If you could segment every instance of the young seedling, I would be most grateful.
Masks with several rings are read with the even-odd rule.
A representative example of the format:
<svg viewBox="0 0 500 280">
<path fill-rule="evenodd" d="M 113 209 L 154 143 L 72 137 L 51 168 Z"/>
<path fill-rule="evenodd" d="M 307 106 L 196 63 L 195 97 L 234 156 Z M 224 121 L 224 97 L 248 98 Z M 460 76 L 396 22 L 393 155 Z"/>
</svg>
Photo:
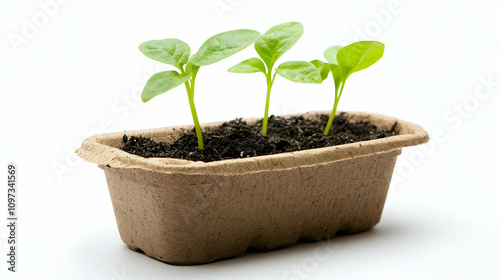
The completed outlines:
<svg viewBox="0 0 500 280">
<path fill-rule="evenodd" d="M 252 73 L 261 72 L 265 75 L 267 84 L 267 91 L 263 122 L 262 133 L 265 137 L 267 135 L 268 117 L 271 89 L 277 73 L 290 80 L 301 83 L 321 83 L 322 81 L 319 71 L 313 64 L 305 61 L 291 61 L 285 62 L 280 65 L 273 71 L 276 61 L 287 51 L 292 48 L 302 35 L 304 30 L 302 24 L 297 22 L 289 22 L 274 26 L 258 38 L 254 45 L 256 51 L 260 58 L 250 58 L 239 63 L 228 69 L 229 72 L 236 73 Z"/>
<path fill-rule="evenodd" d="M 256 31 L 245 29 L 239 29 L 220 33 L 207 39 L 202 45 L 198 51 L 190 57 L 191 50 L 188 44 L 180 40 L 176 39 L 153 40 L 142 43 L 138 48 L 141 52 L 150 58 L 176 67 L 179 71 L 165 71 L 154 74 L 147 82 L 142 92 L 141 100 L 145 102 L 178 86 L 184 83 L 187 93 L 190 107 L 197 137 L 199 149 L 204 149 L 201 128 L 198 119 L 194 102 L 195 80 L 200 67 L 212 64 L 230 56 L 240 51 L 255 42 L 259 38 L 260 33 Z"/>
<path fill-rule="evenodd" d="M 375 63 L 383 56 L 384 50 L 384 44 L 376 41 L 360 41 L 344 47 L 340 46 L 333 46 L 324 51 L 324 56 L 328 62 L 328 63 L 318 60 L 311 61 L 311 63 L 315 65 L 320 72 L 323 80 L 328 77 L 329 72 L 331 71 L 335 86 L 335 99 L 332 111 L 324 131 L 324 135 L 328 135 L 330 131 L 335 115 L 339 101 L 341 96 L 347 79 L 351 74 L 367 68 Z"/>
</svg>

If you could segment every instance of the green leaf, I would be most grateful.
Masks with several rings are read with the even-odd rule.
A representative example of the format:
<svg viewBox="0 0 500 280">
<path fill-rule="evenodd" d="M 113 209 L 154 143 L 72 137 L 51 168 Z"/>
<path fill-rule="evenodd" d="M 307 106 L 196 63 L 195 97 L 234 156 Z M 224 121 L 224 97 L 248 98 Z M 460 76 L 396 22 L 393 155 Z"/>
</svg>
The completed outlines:
<svg viewBox="0 0 500 280">
<path fill-rule="evenodd" d="M 287 51 L 292 48 L 302 35 L 304 31 L 303 24 L 296 22 L 289 22 L 287 23 L 280 24 L 271 28 L 265 33 L 261 35 L 255 43 L 255 49 L 259 55 L 270 69 L 278 59 Z"/>
<path fill-rule="evenodd" d="M 294 82 L 301 83 L 308 83 L 321 84 L 323 80 L 319 71 L 316 66 L 311 63 L 304 61 L 289 61 L 281 64 L 276 70 L 278 74 L 285 78 Z"/>
<path fill-rule="evenodd" d="M 193 55 L 190 60 L 195 66 L 203 66 L 212 64 L 230 56 L 244 49 L 256 41 L 261 34 L 257 31 L 245 29 L 239 29 L 220 33 L 211 37 L 204 42 L 198 51 L 198 52 Z"/>
<path fill-rule="evenodd" d="M 320 72 L 322 80 L 324 80 L 327 78 L 330 71 L 330 68 L 328 64 L 320 60 L 314 60 L 310 62 L 310 63 L 314 65 Z"/>
<path fill-rule="evenodd" d="M 144 103 L 150 100 L 154 97 L 164 93 L 184 83 L 191 77 L 192 73 L 186 73 L 182 75 L 175 71 L 165 71 L 154 74 L 147 82 L 142 92 L 141 98 Z"/>
<path fill-rule="evenodd" d="M 185 66 L 185 71 L 186 73 L 190 73 L 193 72 L 194 69 L 198 67 L 199 69 L 199 67 L 194 65 L 192 62 L 188 62 Z"/>
<path fill-rule="evenodd" d="M 264 63 L 258 58 L 251 58 L 246 60 L 245 60 L 229 68 L 228 71 L 234 73 L 250 73 L 261 72 L 266 73 L 266 69 Z"/>
<path fill-rule="evenodd" d="M 338 51 L 343 47 L 341 46 L 332 46 L 324 51 L 324 56 L 330 64 L 338 64 L 337 55 Z"/>
<path fill-rule="evenodd" d="M 339 50 L 337 55 L 337 59 L 342 70 L 344 75 L 344 79 L 347 79 L 349 75 L 353 73 L 367 68 L 372 65 L 376 62 L 383 56 L 384 50 L 384 44 L 376 41 L 360 41 L 344 47 Z"/>
<path fill-rule="evenodd" d="M 328 64 L 329 67 L 333 77 L 335 85 L 335 92 L 337 96 L 337 94 L 341 84 L 344 82 L 345 82 L 343 74 L 343 72 L 340 66 L 336 64 Z"/>
<path fill-rule="evenodd" d="M 188 62 L 191 50 L 188 44 L 180 40 L 176 39 L 166 39 L 162 40 L 153 40 L 141 43 L 139 49 L 143 54 L 152 59 L 171 65 L 175 66 L 179 68 Z"/>
</svg>

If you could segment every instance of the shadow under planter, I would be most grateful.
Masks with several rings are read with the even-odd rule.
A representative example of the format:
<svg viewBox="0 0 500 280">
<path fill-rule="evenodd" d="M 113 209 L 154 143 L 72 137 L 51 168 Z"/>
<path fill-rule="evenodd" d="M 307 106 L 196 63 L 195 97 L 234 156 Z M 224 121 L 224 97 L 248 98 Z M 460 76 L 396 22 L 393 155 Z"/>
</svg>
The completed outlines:
<svg viewBox="0 0 500 280">
<path fill-rule="evenodd" d="M 300 239 L 316 240 L 331 237 L 337 232 L 351 233 L 372 229 L 380 220 L 395 163 L 402 147 L 422 144 L 429 140 L 428 135 L 420 126 L 382 115 L 363 113 L 347 113 L 348 119 L 354 121 L 363 120 L 374 124 L 381 129 L 390 129 L 397 120 L 398 135 L 385 138 L 330 147 L 242 159 L 225 160 L 206 163 L 167 158 L 144 158 L 121 151 L 123 133 L 114 133 L 95 136 L 86 139 L 77 153 L 86 160 L 98 164 L 105 172 L 121 239 L 133 249 L 140 249 L 150 256 L 172 264 L 199 264 L 243 254 L 249 248 L 267 250 L 294 244 Z M 171 141 L 172 136 L 179 136 L 182 132 L 181 127 L 128 131 L 127 135 L 150 137 L 158 141 Z M 316 118 L 329 112 L 305 113 L 306 118 Z M 221 123 L 203 125 L 203 130 L 209 130 Z M 257 120 L 246 120 L 251 123 Z"/>
</svg>

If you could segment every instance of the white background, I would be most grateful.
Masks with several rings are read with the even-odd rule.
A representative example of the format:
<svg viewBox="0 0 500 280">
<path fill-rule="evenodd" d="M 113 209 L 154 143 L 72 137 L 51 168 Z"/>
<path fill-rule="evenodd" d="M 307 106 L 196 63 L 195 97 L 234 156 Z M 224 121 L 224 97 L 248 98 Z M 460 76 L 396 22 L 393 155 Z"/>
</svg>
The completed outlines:
<svg viewBox="0 0 500 280">
<path fill-rule="evenodd" d="M 0 279 L 103 279 L 107 280 L 176 279 L 433 279 L 451 280 L 474 279 L 500 279 L 500 194 L 498 181 L 500 81 L 500 4 L 496 1 L 432 0 L 322 1 L 217 0 L 179 1 L 89 1 L 66 0 L 45 8 L 47 0 L 2 0 L 0 6 L 1 52 L 0 69 L 1 170 L 10 162 L 17 163 L 19 171 L 19 190 L 18 273 L 6 272 L 6 226 L 0 226 Z M 288 21 L 301 21 L 305 27 L 305 35 L 280 61 L 318 59 L 326 47 L 366 39 L 382 41 L 386 46 L 385 55 L 376 65 L 350 77 L 338 110 L 377 112 L 420 124 L 428 131 L 432 139 L 428 145 L 405 149 L 398 161 L 381 223 L 371 231 L 357 235 L 335 237 L 326 244 L 306 243 L 264 253 L 249 253 L 237 258 L 199 266 L 174 266 L 157 261 L 128 249 L 119 238 L 103 172 L 94 165 L 77 159 L 73 152 L 87 136 L 98 133 L 187 124 L 191 122 L 186 94 L 181 87 L 144 104 L 138 99 L 144 83 L 152 74 L 168 67 L 147 58 L 136 49 L 141 42 L 152 39 L 179 38 L 189 43 L 194 53 L 205 39 L 219 32 L 240 28 L 249 28 L 264 32 L 273 25 Z M 195 101 L 201 122 L 228 120 L 237 117 L 261 117 L 264 109 L 265 93 L 264 77 L 258 74 L 241 75 L 225 72 L 231 65 L 256 54 L 251 47 L 227 59 L 199 71 Z M 297 85 L 278 77 L 271 98 L 271 114 L 284 114 L 331 109 L 333 98 L 331 79 L 320 85 Z M 5 222 L 6 178 L 3 174 L 0 217 Z M 329 252 L 326 259 L 316 259 L 315 250 Z"/>
</svg>

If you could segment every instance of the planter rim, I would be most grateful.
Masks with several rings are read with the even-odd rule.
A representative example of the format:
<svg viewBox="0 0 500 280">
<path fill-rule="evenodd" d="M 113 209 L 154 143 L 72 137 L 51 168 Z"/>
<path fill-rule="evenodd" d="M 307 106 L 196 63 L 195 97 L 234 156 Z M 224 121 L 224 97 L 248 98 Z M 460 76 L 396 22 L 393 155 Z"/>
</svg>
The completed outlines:
<svg viewBox="0 0 500 280">
<path fill-rule="evenodd" d="M 344 112 L 350 121 L 367 121 L 374 124 L 379 128 L 388 129 L 397 122 L 396 130 L 400 131 L 398 135 L 383 138 L 340 145 L 278 154 L 236 159 L 231 159 L 209 162 L 194 161 L 169 158 L 144 158 L 121 150 L 111 143 L 115 143 L 123 137 L 124 132 L 101 134 L 87 138 L 76 152 L 79 156 L 88 161 L 99 165 L 115 168 L 138 168 L 156 172 L 191 174 L 217 174 L 232 175 L 275 170 L 280 170 L 326 163 L 374 154 L 387 152 L 409 146 L 413 146 L 429 142 L 429 137 L 427 133 L 421 126 L 391 117 L 373 113 L 355 112 Z M 128 136 L 137 135 L 154 138 L 155 135 L 168 134 L 181 129 L 192 129 L 193 125 L 130 131 L 125 132 Z M 307 118 L 315 118 L 325 114 L 330 114 L 329 110 L 296 115 L 302 115 Z M 224 122 L 216 122 L 201 125 L 203 130 L 218 126 Z M 243 119 L 249 123 L 255 122 L 259 119 Z"/>
</svg>

